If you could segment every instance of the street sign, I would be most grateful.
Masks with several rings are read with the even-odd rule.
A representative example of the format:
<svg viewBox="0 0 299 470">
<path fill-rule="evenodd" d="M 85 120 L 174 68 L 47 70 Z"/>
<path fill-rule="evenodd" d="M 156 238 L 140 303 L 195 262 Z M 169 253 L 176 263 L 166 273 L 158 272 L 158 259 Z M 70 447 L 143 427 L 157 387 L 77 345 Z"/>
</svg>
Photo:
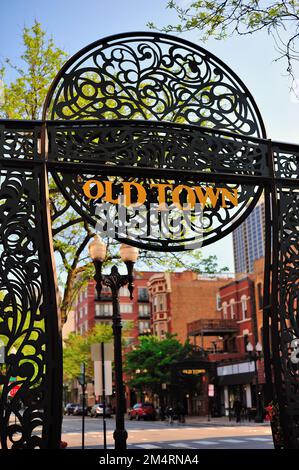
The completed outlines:
<svg viewBox="0 0 299 470">
<path fill-rule="evenodd" d="M 101 343 L 91 344 L 91 357 L 93 361 L 101 361 L 102 359 L 101 347 Z M 113 344 L 114 343 L 110 342 L 108 343 L 104 343 L 104 360 L 107 361 L 113 361 L 113 357 L 114 351 Z"/>
<path fill-rule="evenodd" d="M 208 396 L 210 397 L 214 397 L 214 391 L 215 393 L 214 388 L 214 384 L 209 384 L 208 389 Z"/>
<path fill-rule="evenodd" d="M 180 372 L 184 375 L 199 375 L 207 373 L 205 369 L 184 369 Z"/>
<path fill-rule="evenodd" d="M 95 361 L 94 364 L 94 379 L 95 395 L 98 396 L 103 395 L 102 376 L 102 362 L 100 361 Z M 107 396 L 112 395 L 112 362 L 110 361 L 104 361 L 105 377 L 105 395 Z"/>
</svg>

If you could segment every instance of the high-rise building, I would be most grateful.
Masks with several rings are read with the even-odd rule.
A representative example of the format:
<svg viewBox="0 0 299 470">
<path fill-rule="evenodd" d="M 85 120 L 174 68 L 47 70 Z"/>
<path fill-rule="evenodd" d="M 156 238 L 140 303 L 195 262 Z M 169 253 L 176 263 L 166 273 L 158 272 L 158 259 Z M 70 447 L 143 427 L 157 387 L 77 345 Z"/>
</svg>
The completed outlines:
<svg viewBox="0 0 299 470">
<path fill-rule="evenodd" d="M 244 222 L 237 228 L 233 231 L 233 245 L 234 257 L 235 273 L 249 273 L 253 272 L 253 267 L 254 261 L 264 256 L 264 250 L 265 242 L 264 238 L 265 218 L 264 219 L 265 213 L 264 200 L 262 197 L 256 206 Z"/>
</svg>

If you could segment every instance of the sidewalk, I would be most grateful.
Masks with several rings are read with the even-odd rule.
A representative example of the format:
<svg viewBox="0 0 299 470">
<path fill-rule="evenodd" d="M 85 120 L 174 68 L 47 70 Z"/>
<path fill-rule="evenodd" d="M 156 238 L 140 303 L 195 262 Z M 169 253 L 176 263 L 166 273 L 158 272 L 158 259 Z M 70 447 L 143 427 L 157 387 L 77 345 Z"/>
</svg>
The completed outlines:
<svg viewBox="0 0 299 470">
<path fill-rule="evenodd" d="M 186 416 L 184 426 L 192 425 L 193 426 L 205 427 L 209 426 L 214 427 L 220 426 L 218 427 L 227 426 L 231 427 L 242 426 L 253 426 L 251 427 L 263 426 L 270 427 L 270 422 L 266 421 L 262 423 L 257 423 L 253 421 L 255 420 L 250 421 L 246 420 L 241 420 L 241 422 L 237 423 L 235 418 L 231 418 L 229 421 L 229 417 L 223 416 L 225 417 L 211 417 L 209 421 L 207 416 Z"/>
</svg>

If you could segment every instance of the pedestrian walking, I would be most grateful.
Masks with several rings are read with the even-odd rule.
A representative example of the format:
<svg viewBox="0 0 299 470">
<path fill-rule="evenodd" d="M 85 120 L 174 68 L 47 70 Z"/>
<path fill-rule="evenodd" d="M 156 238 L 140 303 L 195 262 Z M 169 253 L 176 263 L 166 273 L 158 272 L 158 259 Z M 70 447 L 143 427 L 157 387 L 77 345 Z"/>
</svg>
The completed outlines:
<svg viewBox="0 0 299 470">
<path fill-rule="evenodd" d="M 242 405 L 240 400 L 238 399 L 237 398 L 234 402 L 233 408 L 235 413 L 236 418 L 236 422 L 239 423 L 241 421 L 241 417 Z"/>
<path fill-rule="evenodd" d="M 166 412 L 168 419 L 169 424 L 173 425 L 174 415 L 174 408 L 172 406 L 168 406 L 167 408 L 167 412 Z"/>
<path fill-rule="evenodd" d="M 177 405 L 176 412 L 178 419 L 179 423 L 184 423 L 185 421 L 185 410 L 183 405 L 180 401 Z"/>
</svg>

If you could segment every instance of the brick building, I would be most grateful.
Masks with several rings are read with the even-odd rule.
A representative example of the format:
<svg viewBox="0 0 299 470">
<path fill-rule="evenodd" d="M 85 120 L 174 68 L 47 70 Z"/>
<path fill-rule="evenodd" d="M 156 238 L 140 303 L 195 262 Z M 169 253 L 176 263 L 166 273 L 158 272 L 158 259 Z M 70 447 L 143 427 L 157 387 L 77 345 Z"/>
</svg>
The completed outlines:
<svg viewBox="0 0 299 470">
<path fill-rule="evenodd" d="M 128 331 L 126 336 L 129 344 L 137 341 L 139 336 L 148 332 L 151 327 L 151 313 L 147 286 L 149 278 L 155 273 L 142 271 L 135 273 L 134 284 L 134 297 L 131 302 L 127 287 L 121 288 L 119 296 L 120 310 L 124 327 L 128 321 L 134 327 Z M 86 286 L 81 290 L 77 298 L 74 310 L 75 320 L 75 331 L 82 334 L 89 330 L 97 323 L 106 323 L 110 324 L 112 319 L 112 298 L 110 288 L 103 287 L 101 294 L 101 301 L 97 300 L 97 296 L 94 280 L 90 280 Z"/>
<path fill-rule="evenodd" d="M 254 262 L 254 268 L 253 273 L 236 279 L 232 279 L 224 285 L 220 286 L 218 296 L 220 319 L 203 319 L 198 314 L 198 319 L 188 323 L 188 336 L 193 339 L 195 344 L 207 344 L 202 340 L 209 337 L 214 349 L 204 347 L 211 365 L 208 375 L 208 379 L 215 387 L 214 397 L 210 398 L 210 407 L 214 408 L 214 413 L 220 415 L 229 414 L 235 400 L 239 399 L 245 409 L 255 410 L 258 402 L 261 409 L 263 402 L 263 390 L 265 382 L 263 361 L 262 354 L 258 355 L 250 355 L 247 350 L 247 344 L 251 343 L 254 349 L 258 342 L 262 346 L 263 291 L 264 259 L 260 258 Z"/>
<path fill-rule="evenodd" d="M 186 271 L 178 273 L 159 273 L 151 276 L 148 287 L 152 306 L 152 323 L 153 333 L 160 338 L 163 338 L 167 332 L 177 334 L 178 339 L 183 343 L 187 338 L 187 323 L 199 319 L 219 319 L 221 316 L 221 306 L 219 302 L 219 288 L 227 283 L 230 278 L 226 275 L 217 277 L 217 276 L 200 275 L 190 271 Z M 210 347 L 211 342 L 204 337 L 201 347 Z"/>
<path fill-rule="evenodd" d="M 177 334 L 178 339 L 183 342 L 188 338 L 188 323 L 193 322 L 219 322 L 221 318 L 221 306 L 219 294 L 219 289 L 230 281 L 229 275 L 219 276 L 198 275 L 190 270 L 178 273 L 160 273 L 151 277 L 149 281 L 149 289 L 152 308 L 152 333 L 163 339 L 167 333 Z M 218 338 L 216 331 L 213 335 L 202 334 L 197 342 L 197 335 L 193 335 L 194 354 L 189 358 L 174 366 L 176 385 L 175 390 L 170 390 L 170 400 L 179 400 L 190 415 L 207 415 L 208 411 L 208 357 L 204 357 L 208 351 L 213 350 Z M 204 356 L 200 351 L 204 351 Z"/>
<path fill-rule="evenodd" d="M 189 338 L 195 349 L 204 350 L 205 359 L 198 362 L 195 356 L 190 370 L 184 366 L 190 375 L 194 371 L 200 371 L 198 377 L 187 377 L 183 381 L 183 401 L 190 414 L 207 414 L 209 408 L 213 408 L 216 414 L 227 414 L 238 396 L 247 408 L 255 407 L 255 362 L 250 360 L 246 348 L 247 341 L 255 345 L 257 341 L 262 341 L 262 313 L 263 259 L 255 261 L 255 272 L 240 279 L 235 279 L 228 275 L 211 276 L 199 275 L 193 272 L 167 273 L 139 272 L 135 274 L 135 283 L 134 300 L 130 301 L 127 287 L 120 290 L 120 307 L 123 323 L 130 322 L 132 327 L 126 334 L 127 349 L 136 344 L 141 335 L 151 333 L 162 339 L 168 333 L 175 333 L 181 342 Z M 111 293 L 109 289 L 103 288 L 101 302 L 96 299 L 95 283 L 92 279 L 78 296 L 74 310 L 75 326 L 76 331 L 83 334 L 97 323 L 111 323 L 112 311 Z M 257 362 L 259 385 L 264 383 L 263 360 Z M 127 406 L 133 405 L 138 398 L 127 388 Z M 214 384 L 215 392 L 214 397 L 208 398 L 208 384 Z M 209 367 L 194 367 L 197 363 L 205 364 L 209 363 Z"/>
</svg>

